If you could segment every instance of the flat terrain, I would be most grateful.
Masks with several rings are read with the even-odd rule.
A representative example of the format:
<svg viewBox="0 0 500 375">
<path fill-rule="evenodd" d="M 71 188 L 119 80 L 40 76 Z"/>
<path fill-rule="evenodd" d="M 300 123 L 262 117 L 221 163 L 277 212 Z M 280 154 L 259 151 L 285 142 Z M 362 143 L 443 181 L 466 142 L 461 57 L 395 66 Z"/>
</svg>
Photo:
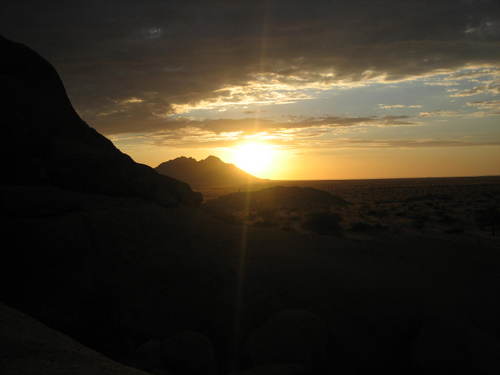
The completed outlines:
<svg viewBox="0 0 500 375">
<path fill-rule="evenodd" d="M 439 236 L 463 235 L 494 239 L 499 235 L 493 236 L 493 229 L 498 233 L 498 228 L 492 228 L 495 218 L 490 217 L 494 211 L 500 209 L 500 176 L 487 176 L 483 177 L 387 179 L 355 180 L 333 180 L 271 181 L 246 187 L 220 188 L 199 188 L 207 201 L 236 191 L 258 190 L 274 186 L 297 187 L 309 187 L 329 192 L 346 200 L 352 204 L 334 210 L 341 218 L 340 224 L 344 231 L 357 236 L 379 234 L 383 232 L 396 234 L 405 233 Z M 498 226 L 498 217 L 495 224 Z"/>
</svg>

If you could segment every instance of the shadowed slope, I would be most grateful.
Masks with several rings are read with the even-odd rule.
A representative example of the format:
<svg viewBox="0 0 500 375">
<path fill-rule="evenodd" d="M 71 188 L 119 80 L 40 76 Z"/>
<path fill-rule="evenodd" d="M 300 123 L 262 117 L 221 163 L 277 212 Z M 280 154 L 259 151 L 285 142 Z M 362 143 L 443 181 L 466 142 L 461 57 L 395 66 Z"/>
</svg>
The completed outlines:
<svg viewBox="0 0 500 375">
<path fill-rule="evenodd" d="M 0 48 L 3 57 L 0 63 L 0 78 L 2 85 L 3 119 L 4 142 L 1 149 L 4 165 L 1 177 L 2 183 L 12 185 L 53 185 L 67 189 L 86 192 L 139 197 L 150 199 L 165 205 L 175 205 L 179 204 L 198 205 L 201 201 L 201 194 L 192 192 L 188 185 L 168 177 L 159 175 L 150 167 L 136 163 L 127 155 L 122 153 L 107 139 L 85 123 L 74 110 L 66 94 L 63 84 L 54 68 L 35 52 L 25 46 L 0 37 Z"/>
<path fill-rule="evenodd" d="M 205 159 L 198 161 L 192 158 L 180 157 L 160 164 L 156 169 L 161 174 L 172 177 L 188 183 L 195 186 L 213 187 L 222 186 L 236 186 L 251 183 L 256 183 L 262 180 L 250 174 L 245 172 L 234 165 L 229 163 L 225 163 L 220 159 L 214 156 L 210 156 Z"/>
<path fill-rule="evenodd" d="M 77 373 L 83 375 L 89 374 L 96 375 L 102 374 L 111 375 L 117 374 L 130 375 L 144 375 L 144 372 L 121 365 L 92 350 L 87 348 L 61 333 L 47 327 L 30 317 L 0 303 L 0 347 L 2 355 L 0 357 L 0 371 L 3 375 L 18 374 L 64 374 Z"/>
</svg>

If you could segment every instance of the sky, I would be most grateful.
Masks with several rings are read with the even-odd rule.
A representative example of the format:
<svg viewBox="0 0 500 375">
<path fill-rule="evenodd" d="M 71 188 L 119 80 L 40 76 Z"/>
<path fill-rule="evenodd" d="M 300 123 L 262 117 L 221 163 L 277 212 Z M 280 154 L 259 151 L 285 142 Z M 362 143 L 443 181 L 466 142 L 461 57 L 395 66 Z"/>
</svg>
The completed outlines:
<svg viewBox="0 0 500 375">
<path fill-rule="evenodd" d="M 181 155 L 202 158 L 215 154 L 228 162 L 235 162 L 262 177 L 278 179 L 331 179 L 495 175 L 500 174 L 500 0 L 408 1 L 397 0 L 303 1 L 130 1 L 3 1 L 0 7 L 0 32 L 3 36 L 28 45 L 50 61 L 59 72 L 75 109 L 87 123 L 112 140 L 116 146 L 139 162 L 153 166 Z"/>
</svg>

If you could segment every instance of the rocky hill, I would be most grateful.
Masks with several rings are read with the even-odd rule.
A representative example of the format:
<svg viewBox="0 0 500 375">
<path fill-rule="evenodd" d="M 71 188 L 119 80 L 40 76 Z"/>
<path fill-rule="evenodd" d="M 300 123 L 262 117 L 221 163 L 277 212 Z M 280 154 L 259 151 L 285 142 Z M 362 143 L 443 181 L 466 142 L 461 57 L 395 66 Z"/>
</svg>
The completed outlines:
<svg viewBox="0 0 500 375">
<path fill-rule="evenodd" d="M 106 138 L 85 123 L 74 110 L 66 93 L 62 82 L 54 68 L 38 54 L 25 46 L 0 37 L 0 48 L 3 57 L 0 63 L 0 79 L 2 84 L 3 122 L 3 143 L 0 151 L 4 162 L 0 179 L 2 183 L 12 185 L 49 185 L 80 192 L 139 197 L 152 200 L 167 206 L 178 205 L 198 205 L 201 201 L 201 194 L 193 192 L 187 184 L 159 174 L 149 167 L 135 162 L 127 155 L 121 152 Z"/>
<path fill-rule="evenodd" d="M 213 187 L 228 186 L 237 186 L 252 183 L 256 183 L 262 180 L 240 169 L 232 164 L 224 162 L 216 156 L 210 156 L 205 159 L 198 161 L 193 158 L 181 157 L 162 163 L 155 169 L 161 174 L 184 181 L 193 186 Z"/>
</svg>

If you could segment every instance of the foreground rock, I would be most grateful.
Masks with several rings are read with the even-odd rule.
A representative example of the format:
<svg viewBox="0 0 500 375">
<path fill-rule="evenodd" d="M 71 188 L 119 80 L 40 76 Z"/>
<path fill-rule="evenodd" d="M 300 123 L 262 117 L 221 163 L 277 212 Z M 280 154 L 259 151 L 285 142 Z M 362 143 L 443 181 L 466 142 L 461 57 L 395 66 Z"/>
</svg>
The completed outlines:
<svg viewBox="0 0 500 375">
<path fill-rule="evenodd" d="M 272 317 L 250 337 L 248 344 L 248 355 L 252 364 L 256 366 L 279 364 L 297 364 L 305 366 L 307 368 L 313 368 L 322 365 L 326 355 L 326 348 L 328 337 L 326 325 L 320 318 L 309 312 L 301 310 L 289 310 L 278 313 Z"/>
<path fill-rule="evenodd" d="M 212 375 L 217 373 L 217 369 L 215 357 L 215 352 L 211 341 L 205 336 L 199 333 L 191 331 L 185 331 L 165 340 L 162 345 L 162 355 L 165 366 L 168 370 L 180 375 Z"/>
<path fill-rule="evenodd" d="M 35 374 L 40 375 L 76 374 L 83 375 L 145 375 L 144 372 L 121 365 L 88 348 L 87 348 L 61 333 L 51 329 L 32 318 L 20 312 L 0 303 L 0 374 L 5 375 Z"/>
<path fill-rule="evenodd" d="M 217 368 L 214 348 L 210 340 L 205 336 L 197 332 L 191 331 L 184 331 L 163 340 L 153 339 L 146 342 L 137 349 L 135 356 L 137 360 L 138 367 L 151 372 L 160 369 L 164 371 L 172 372 L 178 375 L 209 375 L 217 373 Z"/>
<path fill-rule="evenodd" d="M 295 364 L 281 364 L 277 365 L 273 365 L 261 366 L 239 372 L 236 372 L 230 375 L 304 375 L 308 373 L 302 366 Z"/>
<path fill-rule="evenodd" d="M 420 370 L 426 374 L 441 374 L 445 373 L 464 374 L 480 373 L 485 374 L 498 374 L 500 370 L 500 345 L 494 335 L 459 322 L 435 318 L 424 322 L 415 342 L 413 354 L 413 359 Z"/>
</svg>

